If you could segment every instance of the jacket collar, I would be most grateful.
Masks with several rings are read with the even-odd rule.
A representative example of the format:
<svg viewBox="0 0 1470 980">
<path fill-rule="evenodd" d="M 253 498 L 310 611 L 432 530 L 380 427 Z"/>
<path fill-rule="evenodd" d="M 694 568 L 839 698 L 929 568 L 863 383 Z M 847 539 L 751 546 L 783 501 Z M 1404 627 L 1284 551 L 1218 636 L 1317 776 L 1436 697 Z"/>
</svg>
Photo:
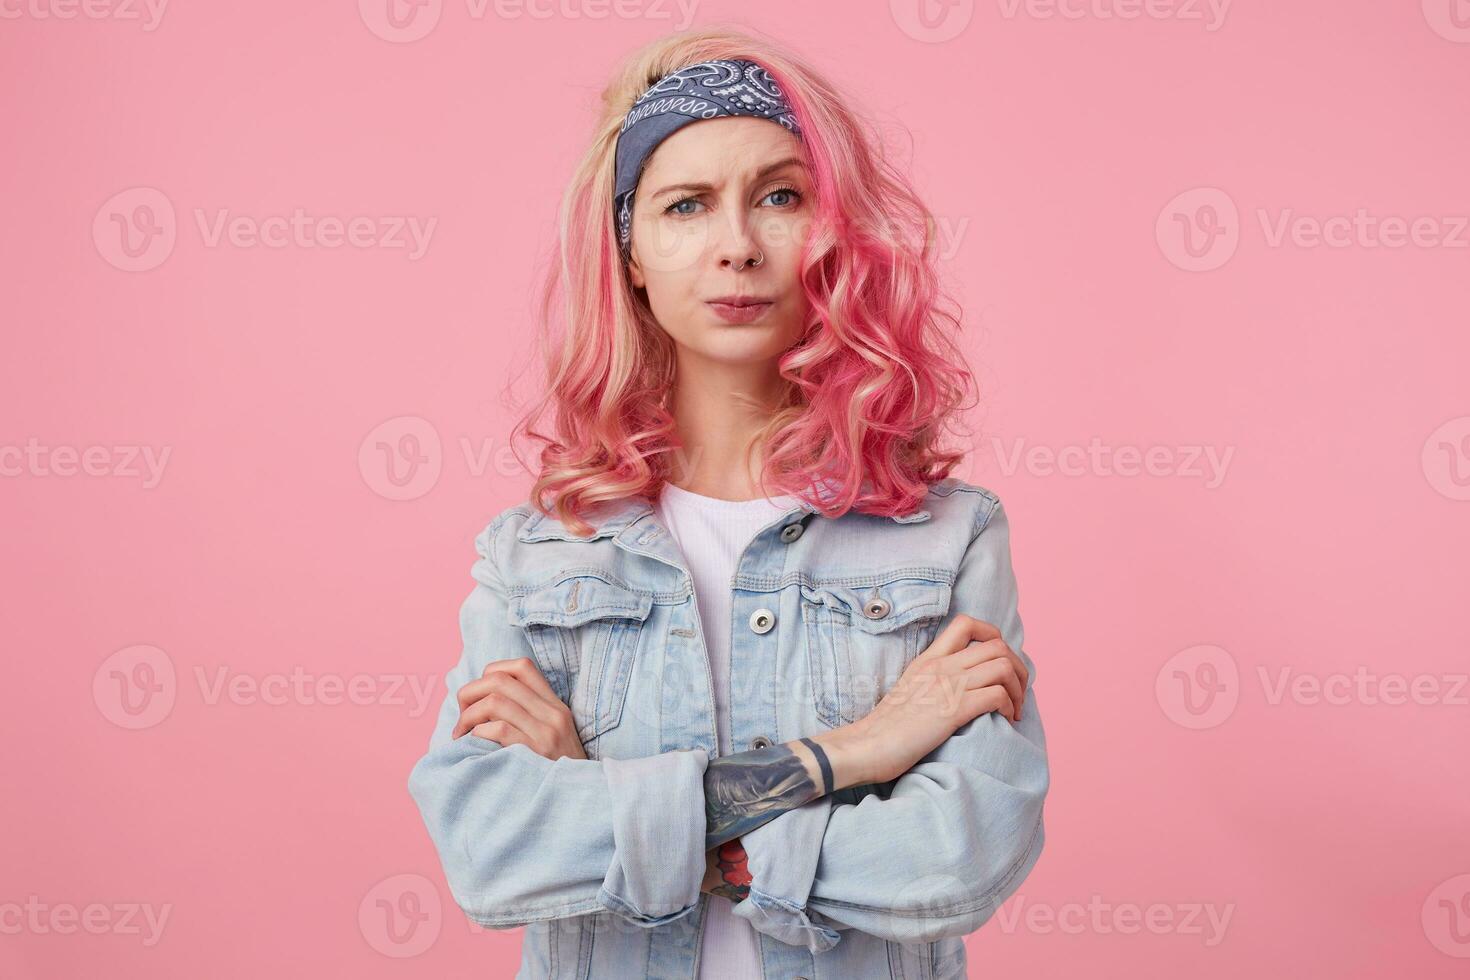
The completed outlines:
<svg viewBox="0 0 1470 980">
<path fill-rule="evenodd" d="M 583 537 L 576 535 L 556 517 L 535 509 L 532 516 L 521 528 L 517 535 L 517 541 L 530 542 L 552 539 L 571 541 L 590 541 L 615 535 L 645 515 L 652 512 L 652 505 L 641 496 L 599 503 L 595 513 L 589 514 L 584 519 L 595 528 L 591 535 Z"/>
<path fill-rule="evenodd" d="M 521 528 L 517 534 L 517 541 L 532 542 L 552 539 L 568 541 L 591 541 L 616 535 L 653 511 L 652 503 L 641 497 L 631 497 L 613 501 L 601 502 L 593 513 L 584 518 L 593 528 L 593 533 L 584 537 L 577 536 L 555 516 L 546 514 L 533 507 L 533 515 Z M 921 509 L 907 515 L 891 515 L 890 520 L 900 524 L 920 523 L 929 519 L 931 515 L 927 509 Z M 792 507 L 786 516 L 799 513 L 804 517 L 815 512 L 815 508 L 804 501 Z M 830 481 L 819 483 L 818 492 L 823 499 L 828 499 L 834 492 Z"/>
</svg>

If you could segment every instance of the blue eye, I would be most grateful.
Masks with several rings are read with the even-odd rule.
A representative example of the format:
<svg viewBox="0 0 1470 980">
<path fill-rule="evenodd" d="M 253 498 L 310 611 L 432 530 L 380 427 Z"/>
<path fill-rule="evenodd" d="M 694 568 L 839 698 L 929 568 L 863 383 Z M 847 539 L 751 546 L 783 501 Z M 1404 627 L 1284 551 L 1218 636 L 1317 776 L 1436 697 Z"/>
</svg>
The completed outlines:
<svg viewBox="0 0 1470 980">
<path fill-rule="evenodd" d="M 766 198 L 781 194 L 785 194 L 793 196 L 796 200 L 791 203 L 801 200 L 802 196 L 795 188 L 788 187 L 784 187 L 771 191 Z M 779 207 L 783 205 L 775 205 Z"/>
<path fill-rule="evenodd" d="M 681 216 L 688 216 L 697 212 L 690 210 L 680 210 L 685 204 L 698 205 L 702 203 L 695 197 L 687 197 L 678 200 L 665 207 L 663 213 L 668 214 L 675 214 Z M 775 207 L 790 207 L 802 199 L 802 194 L 793 187 L 782 187 L 769 192 L 763 200 L 782 194 L 790 195 L 796 199 L 788 204 L 776 204 Z"/>
</svg>

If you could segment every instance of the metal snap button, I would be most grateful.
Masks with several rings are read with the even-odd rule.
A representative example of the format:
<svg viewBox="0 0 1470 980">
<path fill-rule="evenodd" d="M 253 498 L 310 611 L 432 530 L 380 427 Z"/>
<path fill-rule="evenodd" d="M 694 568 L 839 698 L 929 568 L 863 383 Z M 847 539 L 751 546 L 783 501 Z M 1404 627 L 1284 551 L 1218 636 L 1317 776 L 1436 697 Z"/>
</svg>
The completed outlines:
<svg viewBox="0 0 1470 980">
<path fill-rule="evenodd" d="M 751 615 L 749 622 L 751 630 L 759 634 L 768 633 L 773 627 L 775 623 L 775 615 L 771 610 L 764 608 L 756 609 Z"/>
<path fill-rule="evenodd" d="M 764 736 L 757 736 L 750 744 L 751 749 L 763 749 L 769 747 L 773 744 L 771 740 Z"/>
<path fill-rule="evenodd" d="M 877 619 L 886 616 L 890 610 L 890 605 L 886 600 L 876 597 L 866 600 L 863 610 L 865 616 L 871 619 Z"/>
<path fill-rule="evenodd" d="M 791 524 L 783 528 L 780 534 L 780 540 L 785 543 L 789 543 L 798 539 L 802 534 L 804 530 L 804 525 L 800 522 Z"/>
</svg>

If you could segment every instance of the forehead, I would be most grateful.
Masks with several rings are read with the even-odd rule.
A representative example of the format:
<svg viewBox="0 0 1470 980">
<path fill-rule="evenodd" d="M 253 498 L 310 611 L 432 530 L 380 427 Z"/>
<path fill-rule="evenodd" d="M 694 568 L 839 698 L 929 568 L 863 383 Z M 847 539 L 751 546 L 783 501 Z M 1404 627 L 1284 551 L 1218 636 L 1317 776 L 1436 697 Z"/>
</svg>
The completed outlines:
<svg viewBox="0 0 1470 980">
<path fill-rule="evenodd" d="M 643 172 L 643 180 L 697 180 L 715 183 L 726 177 L 737 178 L 752 174 L 767 164 L 792 156 L 803 157 L 801 140 L 777 122 L 757 117 L 736 116 L 704 120 L 686 125 L 661 142 L 650 156 Z"/>
</svg>

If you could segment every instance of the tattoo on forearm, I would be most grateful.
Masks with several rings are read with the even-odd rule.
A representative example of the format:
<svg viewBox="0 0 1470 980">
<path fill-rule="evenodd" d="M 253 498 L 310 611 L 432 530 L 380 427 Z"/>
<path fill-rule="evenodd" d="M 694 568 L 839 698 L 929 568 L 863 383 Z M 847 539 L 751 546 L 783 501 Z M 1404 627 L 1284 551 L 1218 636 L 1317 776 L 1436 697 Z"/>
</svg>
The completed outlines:
<svg viewBox="0 0 1470 980">
<path fill-rule="evenodd" d="M 801 759 L 782 743 L 715 759 L 708 764 L 704 777 L 707 830 L 705 850 L 709 850 L 768 822 L 781 814 L 822 796 L 821 786 L 812 779 Z"/>
<path fill-rule="evenodd" d="M 747 867 L 747 856 L 742 844 L 738 838 L 720 845 L 716 857 L 721 880 L 720 884 L 711 888 L 711 893 L 725 897 L 734 902 L 741 902 L 748 896 L 752 879 Z"/>
</svg>

